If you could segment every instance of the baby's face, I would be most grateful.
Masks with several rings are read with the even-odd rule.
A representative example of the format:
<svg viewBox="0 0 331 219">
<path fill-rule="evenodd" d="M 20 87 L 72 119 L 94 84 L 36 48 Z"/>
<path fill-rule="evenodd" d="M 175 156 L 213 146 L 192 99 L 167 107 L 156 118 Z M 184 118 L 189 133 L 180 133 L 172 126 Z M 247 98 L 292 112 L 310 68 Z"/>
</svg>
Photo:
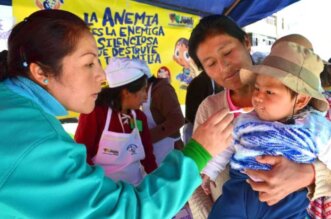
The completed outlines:
<svg viewBox="0 0 331 219">
<path fill-rule="evenodd" d="M 252 103 L 256 112 L 260 119 L 268 121 L 281 121 L 292 115 L 295 101 L 295 98 L 292 98 L 290 92 L 280 81 L 273 77 L 265 75 L 258 75 L 256 79 L 254 91 L 253 90 Z"/>
</svg>

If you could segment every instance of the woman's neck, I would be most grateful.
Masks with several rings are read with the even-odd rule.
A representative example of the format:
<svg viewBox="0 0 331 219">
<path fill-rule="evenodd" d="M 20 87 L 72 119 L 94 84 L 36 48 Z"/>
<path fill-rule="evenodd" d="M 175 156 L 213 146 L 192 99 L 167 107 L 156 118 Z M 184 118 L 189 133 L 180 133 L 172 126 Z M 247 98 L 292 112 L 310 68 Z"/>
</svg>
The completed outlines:
<svg viewBox="0 0 331 219">
<path fill-rule="evenodd" d="M 235 105 L 239 107 L 247 107 L 252 106 L 251 100 L 252 98 L 253 87 L 248 85 L 236 90 L 230 90 L 230 96 L 233 103 Z"/>
<path fill-rule="evenodd" d="M 130 111 L 131 110 L 126 107 L 122 105 L 122 108 L 120 112 L 123 114 L 129 114 Z"/>
<path fill-rule="evenodd" d="M 125 114 L 128 115 L 130 111 L 128 110 L 121 110 L 121 112 L 120 110 L 121 114 Z"/>
</svg>

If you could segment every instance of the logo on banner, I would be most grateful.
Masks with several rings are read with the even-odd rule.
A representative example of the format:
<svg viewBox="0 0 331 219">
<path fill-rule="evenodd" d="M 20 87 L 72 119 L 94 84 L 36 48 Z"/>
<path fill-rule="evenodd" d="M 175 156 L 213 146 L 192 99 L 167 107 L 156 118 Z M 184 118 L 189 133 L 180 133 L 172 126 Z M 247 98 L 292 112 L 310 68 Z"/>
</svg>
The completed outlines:
<svg viewBox="0 0 331 219">
<path fill-rule="evenodd" d="M 42 1 L 40 0 L 36 0 L 35 3 L 38 8 L 43 9 L 49 10 L 52 9 L 60 9 L 61 5 L 64 4 L 64 0 L 46 0 Z"/>
<path fill-rule="evenodd" d="M 170 19 L 169 25 L 174 26 L 179 26 L 188 27 L 192 28 L 194 23 L 194 21 L 193 17 L 184 16 L 179 14 L 174 13 L 170 13 L 169 15 L 169 19 Z"/>
</svg>

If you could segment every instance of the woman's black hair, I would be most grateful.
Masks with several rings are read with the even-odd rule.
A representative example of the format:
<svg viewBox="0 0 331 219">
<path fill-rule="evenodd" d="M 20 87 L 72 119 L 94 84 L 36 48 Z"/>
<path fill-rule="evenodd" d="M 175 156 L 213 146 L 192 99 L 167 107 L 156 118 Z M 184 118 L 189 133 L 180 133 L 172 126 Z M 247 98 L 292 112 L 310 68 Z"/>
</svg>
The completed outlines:
<svg viewBox="0 0 331 219">
<path fill-rule="evenodd" d="M 153 75 L 147 79 L 149 85 L 150 84 L 151 84 L 157 81 L 157 78 Z"/>
<path fill-rule="evenodd" d="M 320 76 L 322 87 L 327 87 L 331 86 L 331 72 L 330 70 L 330 74 L 328 69 L 330 69 L 331 70 L 331 66 L 326 64 L 324 64 L 324 66 L 323 70 L 320 75 Z"/>
<path fill-rule="evenodd" d="M 196 54 L 199 45 L 209 37 L 215 36 L 221 34 L 227 34 L 237 39 L 244 44 L 245 38 L 247 35 L 245 31 L 244 31 L 230 18 L 224 15 L 210 15 L 202 18 L 198 24 L 193 30 L 190 37 L 189 42 L 189 55 L 200 69 L 204 69 Z"/>
<path fill-rule="evenodd" d="M 10 34 L 8 40 L 8 53 L 6 56 L 1 53 L 0 61 L 1 65 L 0 74 L 0 79 L 3 80 L 6 78 L 14 77 L 18 76 L 29 77 L 29 66 L 31 62 L 39 64 L 45 74 L 51 74 L 58 77 L 62 71 L 62 59 L 71 53 L 75 50 L 78 42 L 84 33 L 89 33 L 89 28 L 83 20 L 74 14 L 70 12 L 62 10 L 40 10 L 35 12 L 16 25 L 15 25 Z M 4 63 L 6 63 L 4 68 Z"/>
<path fill-rule="evenodd" d="M 4 50 L 0 52 L 0 80 L 1 82 L 4 78 L 5 80 L 5 76 L 8 71 L 8 66 L 7 59 L 8 51 L 6 50 Z"/>
<path fill-rule="evenodd" d="M 125 89 L 129 91 L 131 93 L 135 93 L 142 89 L 142 88 L 146 86 L 147 82 L 147 78 L 144 74 L 143 76 L 132 82 L 128 84 L 119 87 L 113 88 L 108 88 L 110 87 L 103 88 L 96 101 L 96 105 L 99 106 L 107 106 L 114 110 L 121 111 L 122 109 L 122 91 Z"/>
</svg>

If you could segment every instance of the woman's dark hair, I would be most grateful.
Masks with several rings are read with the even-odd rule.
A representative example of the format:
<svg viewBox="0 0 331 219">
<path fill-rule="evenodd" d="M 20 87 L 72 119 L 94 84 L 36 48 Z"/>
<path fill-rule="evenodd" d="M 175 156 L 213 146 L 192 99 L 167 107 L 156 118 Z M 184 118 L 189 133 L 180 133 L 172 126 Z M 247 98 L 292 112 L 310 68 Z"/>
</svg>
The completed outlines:
<svg viewBox="0 0 331 219">
<path fill-rule="evenodd" d="M 0 52 L 0 81 L 4 79 L 1 77 L 4 77 L 1 72 L 8 72 L 7 58 L 8 52 L 7 50 L 2 50 L 4 51 Z"/>
<path fill-rule="evenodd" d="M 330 69 L 331 70 L 331 66 L 326 64 L 324 64 L 324 68 L 320 75 L 320 76 L 322 87 L 327 87 L 331 86 L 331 72 L 330 70 L 330 74 L 328 69 Z"/>
<path fill-rule="evenodd" d="M 29 64 L 33 62 L 39 64 L 44 72 L 47 74 L 52 74 L 55 76 L 59 76 L 62 71 L 62 67 L 61 63 L 63 58 L 71 53 L 75 50 L 77 43 L 83 34 L 89 32 L 89 28 L 83 20 L 77 16 L 69 12 L 61 10 L 42 10 L 35 12 L 16 25 L 12 30 L 8 40 L 8 53 L 5 57 L 1 54 L 1 59 L 0 80 L 10 77 L 22 76 L 27 77 L 29 76 Z M 1 67 L 6 62 L 6 68 Z"/>
<path fill-rule="evenodd" d="M 232 19 L 224 15 L 210 15 L 202 18 L 198 24 L 193 30 L 190 37 L 189 42 L 189 55 L 200 69 L 203 69 L 202 65 L 198 58 L 196 54 L 198 46 L 201 43 L 209 37 L 215 36 L 221 34 L 227 34 L 237 39 L 244 44 L 245 38 L 247 35 Z"/>
<path fill-rule="evenodd" d="M 96 105 L 99 106 L 108 106 L 114 110 L 121 111 L 122 109 L 122 105 L 121 94 L 122 90 L 126 89 L 131 93 L 135 93 L 142 89 L 147 83 L 147 78 L 144 74 L 143 76 L 136 80 L 128 84 L 119 87 L 113 88 L 103 88 L 96 101 Z"/>
<path fill-rule="evenodd" d="M 157 81 L 157 78 L 153 75 L 147 79 L 148 84 L 151 84 Z"/>
</svg>

